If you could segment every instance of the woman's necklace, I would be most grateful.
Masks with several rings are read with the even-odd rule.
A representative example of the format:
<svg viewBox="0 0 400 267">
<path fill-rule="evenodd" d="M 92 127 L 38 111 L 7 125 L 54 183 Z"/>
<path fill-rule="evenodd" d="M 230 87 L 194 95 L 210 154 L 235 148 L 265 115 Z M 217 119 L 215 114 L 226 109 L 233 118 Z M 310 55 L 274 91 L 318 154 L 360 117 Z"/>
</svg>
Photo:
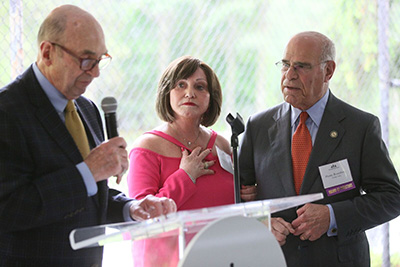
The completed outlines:
<svg viewBox="0 0 400 267">
<path fill-rule="evenodd" d="M 189 147 L 193 144 L 197 144 L 196 143 L 199 137 L 200 133 L 200 128 L 199 130 L 196 138 L 193 142 L 193 143 L 189 140 L 188 140 L 185 138 L 182 139 L 187 143 L 187 144 Z"/>
<path fill-rule="evenodd" d="M 192 144 L 196 144 L 197 140 L 199 139 L 200 133 L 201 130 L 199 129 L 196 139 L 192 142 L 193 141 L 188 140 L 180 135 L 175 129 L 174 127 L 170 127 L 174 130 L 173 131 L 177 137 L 182 140 L 183 138 L 184 143 L 186 143 L 188 147 L 191 147 Z"/>
</svg>

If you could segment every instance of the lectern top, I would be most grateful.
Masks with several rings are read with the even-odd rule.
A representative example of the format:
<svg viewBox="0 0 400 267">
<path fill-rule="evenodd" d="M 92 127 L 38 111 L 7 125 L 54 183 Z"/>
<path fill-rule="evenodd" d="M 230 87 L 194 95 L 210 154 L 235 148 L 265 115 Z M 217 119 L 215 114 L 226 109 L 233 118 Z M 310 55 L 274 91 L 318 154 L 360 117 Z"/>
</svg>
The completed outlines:
<svg viewBox="0 0 400 267">
<path fill-rule="evenodd" d="M 87 247 L 102 246 L 108 243 L 117 242 L 127 240 L 137 240 L 162 236 L 177 235 L 177 231 L 172 230 L 180 229 L 187 233 L 195 233 L 210 222 L 217 219 L 234 216 L 241 216 L 257 218 L 268 217 L 273 213 L 322 199 L 324 195 L 321 193 L 305 195 L 256 201 L 192 210 L 178 212 L 140 222 L 129 222 L 104 225 L 92 227 L 75 229 L 70 234 L 70 241 L 72 248 L 76 250 Z"/>
</svg>

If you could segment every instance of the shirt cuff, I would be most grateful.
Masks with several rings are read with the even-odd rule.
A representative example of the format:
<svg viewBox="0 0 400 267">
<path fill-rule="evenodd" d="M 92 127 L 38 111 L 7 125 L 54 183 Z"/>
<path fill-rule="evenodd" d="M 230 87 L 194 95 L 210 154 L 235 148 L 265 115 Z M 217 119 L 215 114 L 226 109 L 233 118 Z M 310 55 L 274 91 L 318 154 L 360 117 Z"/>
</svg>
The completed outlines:
<svg viewBox="0 0 400 267">
<path fill-rule="evenodd" d="M 332 206 L 329 204 L 327 204 L 328 208 L 329 208 L 330 216 L 330 223 L 329 228 L 327 233 L 328 237 L 337 236 L 337 225 L 334 212 Z"/>
<path fill-rule="evenodd" d="M 86 187 L 87 191 L 89 197 L 94 196 L 97 192 L 98 188 L 93 176 L 89 168 L 85 162 L 82 162 L 76 165 L 76 166 L 82 177 Z"/>
</svg>

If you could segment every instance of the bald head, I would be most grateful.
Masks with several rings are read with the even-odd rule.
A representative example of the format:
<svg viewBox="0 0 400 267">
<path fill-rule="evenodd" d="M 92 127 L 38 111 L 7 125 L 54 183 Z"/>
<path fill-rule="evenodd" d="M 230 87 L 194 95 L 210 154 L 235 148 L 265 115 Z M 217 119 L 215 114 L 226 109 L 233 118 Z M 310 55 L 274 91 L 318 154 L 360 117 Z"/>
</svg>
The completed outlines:
<svg viewBox="0 0 400 267">
<path fill-rule="evenodd" d="M 54 9 L 45 19 L 40 27 L 38 34 L 38 46 L 43 41 L 49 41 L 59 43 L 65 43 L 69 40 L 80 40 L 92 37 L 97 38 L 104 38 L 104 34 L 100 25 L 92 15 L 79 7 L 72 5 L 63 5 Z M 89 32 L 92 33 L 90 37 L 85 34 Z"/>
<path fill-rule="evenodd" d="M 92 80 L 101 74 L 97 63 L 90 69 L 82 69 L 82 63 L 84 59 L 100 60 L 107 52 L 104 34 L 99 22 L 89 13 L 76 6 L 70 5 L 64 5 L 54 9 L 46 18 L 39 29 L 38 38 L 38 43 L 39 49 L 36 63 L 41 72 L 53 86 L 63 94 L 68 99 L 75 99 L 82 95 Z"/>
<path fill-rule="evenodd" d="M 290 39 L 289 43 L 294 42 L 305 42 L 318 48 L 320 55 L 320 56 L 319 60 L 322 62 L 330 60 L 335 61 L 335 46 L 333 42 L 326 36 L 318 32 L 312 31 L 304 31 L 306 32 L 302 32 L 295 35 Z"/>
</svg>

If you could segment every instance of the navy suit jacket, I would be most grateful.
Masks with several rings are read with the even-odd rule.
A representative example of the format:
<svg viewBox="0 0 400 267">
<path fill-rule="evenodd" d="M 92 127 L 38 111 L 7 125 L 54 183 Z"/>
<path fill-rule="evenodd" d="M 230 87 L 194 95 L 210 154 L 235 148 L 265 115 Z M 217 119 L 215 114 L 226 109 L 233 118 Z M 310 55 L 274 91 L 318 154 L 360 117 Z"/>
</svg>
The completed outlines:
<svg viewBox="0 0 400 267">
<path fill-rule="evenodd" d="M 75 166 L 84 160 L 63 122 L 36 79 L 31 66 L 27 71 L 0 91 L 0 259 L 0 266 L 101 266 L 102 256 L 102 248 L 92 248 L 73 251 L 69 243 L 69 235 L 72 229 L 114 222 L 123 221 L 122 208 L 130 200 L 121 193 L 108 188 L 106 180 L 98 183 L 98 193 L 92 197 L 88 197 L 86 188 L 80 173 Z M 102 121 L 98 110 L 94 103 L 82 96 L 76 100 L 78 110 L 84 124 L 91 148 L 100 144 L 104 139 Z"/>
<path fill-rule="evenodd" d="M 343 102 L 330 93 L 328 100 L 308 163 L 300 192 L 301 195 L 322 192 L 325 197 L 318 204 L 332 204 L 338 228 L 338 235 L 334 237 L 328 237 L 326 233 L 319 239 L 313 242 L 300 240 L 299 236 L 289 235 L 286 244 L 282 247 L 288 266 L 370 266 L 369 247 L 365 232 L 368 229 L 395 218 L 400 212 L 400 186 L 397 174 L 388 154 L 387 148 L 381 138 L 381 130 L 379 121 L 377 117 L 357 109 Z M 292 196 L 296 195 L 293 180 L 291 157 L 291 111 L 289 103 L 283 103 L 272 108 L 254 115 L 249 118 L 241 145 L 239 159 L 242 184 L 257 184 L 257 199 L 268 199 Z M 339 161 L 347 158 L 356 188 L 333 196 L 328 196 L 323 186 L 318 167 L 327 164 Z M 290 209 L 272 215 L 291 222 L 297 217 L 295 209 Z M 330 134 L 336 132 L 337 136 Z"/>
</svg>

